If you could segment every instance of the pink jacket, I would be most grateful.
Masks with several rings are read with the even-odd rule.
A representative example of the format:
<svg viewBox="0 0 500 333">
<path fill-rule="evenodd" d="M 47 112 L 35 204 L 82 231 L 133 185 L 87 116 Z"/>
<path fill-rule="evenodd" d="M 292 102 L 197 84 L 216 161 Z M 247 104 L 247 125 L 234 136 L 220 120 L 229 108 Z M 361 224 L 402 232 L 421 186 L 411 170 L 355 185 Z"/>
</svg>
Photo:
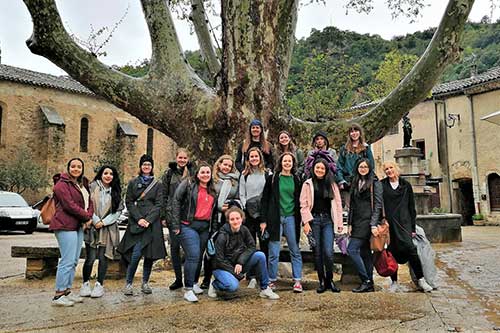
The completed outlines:
<svg viewBox="0 0 500 333">
<path fill-rule="evenodd" d="M 314 190 L 312 182 L 312 179 L 308 179 L 303 184 L 300 196 L 300 208 L 301 217 L 303 222 L 311 222 L 313 218 L 311 211 L 312 211 L 314 202 Z M 332 186 L 334 197 L 331 202 L 331 215 L 334 225 L 334 231 L 336 231 L 339 226 L 343 226 L 342 209 L 342 203 L 339 189 L 336 183 L 333 183 Z"/>
</svg>

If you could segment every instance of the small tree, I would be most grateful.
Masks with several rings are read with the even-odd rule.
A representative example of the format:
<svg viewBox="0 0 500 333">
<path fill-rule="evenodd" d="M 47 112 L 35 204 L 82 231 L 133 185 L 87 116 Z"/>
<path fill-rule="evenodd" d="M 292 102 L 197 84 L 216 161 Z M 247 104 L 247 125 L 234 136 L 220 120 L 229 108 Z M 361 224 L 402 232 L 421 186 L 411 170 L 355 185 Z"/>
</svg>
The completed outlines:
<svg viewBox="0 0 500 333">
<path fill-rule="evenodd" d="M 2 190 L 16 192 L 20 194 L 28 189 L 35 191 L 48 185 L 48 180 L 43 168 L 34 161 L 30 152 L 25 147 L 19 151 L 14 159 L 6 162 L 0 162 L 0 189 Z"/>
</svg>

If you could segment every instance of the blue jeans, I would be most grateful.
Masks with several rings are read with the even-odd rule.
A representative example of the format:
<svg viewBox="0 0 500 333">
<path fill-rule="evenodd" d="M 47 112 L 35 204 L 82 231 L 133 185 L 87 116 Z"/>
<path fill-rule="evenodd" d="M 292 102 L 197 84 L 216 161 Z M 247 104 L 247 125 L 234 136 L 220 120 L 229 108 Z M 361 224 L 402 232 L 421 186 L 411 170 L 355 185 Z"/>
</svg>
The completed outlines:
<svg viewBox="0 0 500 333">
<path fill-rule="evenodd" d="M 357 270 L 360 277 L 363 282 L 368 281 L 373 281 L 373 261 L 370 246 L 369 240 L 354 238 L 350 238 L 347 250 L 348 254 L 353 262 Z"/>
<path fill-rule="evenodd" d="M 257 272 L 258 277 L 260 284 L 261 289 L 266 289 L 269 284 L 269 277 L 267 269 L 267 263 L 266 258 L 264 252 L 258 251 L 251 256 L 247 262 L 243 267 L 243 273 L 248 273 L 249 271 L 253 271 Z M 239 285 L 239 281 L 232 273 L 225 270 L 220 269 L 216 269 L 213 273 L 215 280 L 213 281 L 213 285 L 216 290 L 223 291 L 233 292 L 237 290 Z"/>
<path fill-rule="evenodd" d="M 314 253 L 315 267 L 318 273 L 318 276 L 325 277 L 325 271 L 330 273 L 333 272 L 333 243 L 334 239 L 333 224 L 329 214 L 323 214 L 319 215 L 314 215 L 313 220 L 311 225 L 313 236 L 316 242 L 316 246 L 314 249 Z"/>
<path fill-rule="evenodd" d="M 288 217 L 280 216 L 280 240 L 282 235 L 285 236 L 290 253 L 292 268 L 292 275 L 294 280 L 299 281 L 301 280 L 302 266 L 302 259 L 299 247 L 297 243 L 297 240 L 295 228 L 295 220 L 294 216 L 286 216 Z M 279 259 L 280 249 L 280 241 L 269 241 L 269 276 L 271 281 L 277 281 L 277 276 Z"/>
<path fill-rule="evenodd" d="M 197 282 L 200 274 L 203 255 L 205 250 L 209 235 L 207 222 L 193 221 L 189 226 L 187 225 L 181 224 L 181 231 L 179 235 L 180 241 L 185 253 L 184 274 L 184 285 L 186 289 L 191 289 L 194 283 Z M 206 223 L 206 228 L 200 225 L 200 223 Z"/>
<path fill-rule="evenodd" d="M 180 240 L 180 236 L 175 234 L 172 230 L 172 228 L 169 228 L 170 246 L 171 259 L 173 268 L 175 273 L 176 281 L 182 281 L 182 267 L 180 250 L 181 244 Z"/>
<path fill-rule="evenodd" d="M 132 252 L 131 260 L 128 266 L 126 276 L 126 280 L 127 284 L 132 284 L 139 262 L 142 256 L 142 244 L 139 240 L 134 246 Z M 148 258 L 144 258 L 143 267 L 142 283 L 148 283 L 150 275 L 152 270 L 153 260 Z"/>
<path fill-rule="evenodd" d="M 61 258 L 57 267 L 56 280 L 56 285 L 55 287 L 56 291 L 64 291 L 71 288 L 74 279 L 76 268 L 78 264 L 81 252 L 83 241 L 83 229 L 81 228 L 77 231 L 72 231 L 56 230 L 54 233 L 58 243 L 61 256 Z"/>
</svg>

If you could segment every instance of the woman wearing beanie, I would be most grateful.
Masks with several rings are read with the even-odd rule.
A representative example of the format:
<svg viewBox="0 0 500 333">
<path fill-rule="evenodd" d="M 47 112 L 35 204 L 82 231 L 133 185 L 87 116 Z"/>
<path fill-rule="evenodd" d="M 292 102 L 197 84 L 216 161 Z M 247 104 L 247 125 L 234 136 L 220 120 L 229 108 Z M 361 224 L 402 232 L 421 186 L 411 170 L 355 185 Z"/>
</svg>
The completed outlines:
<svg viewBox="0 0 500 333">
<path fill-rule="evenodd" d="M 262 122 L 258 119 L 254 119 L 249 125 L 249 129 L 246 134 L 243 142 L 238 148 L 235 164 L 238 171 L 242 172 L 245 166 L 245 162 L 248 157 L 248 150 L 253 147 L 258 147 L 262 152 L 264 157 L 265 165 L 266 169 L 270 170 L 274 170 L 274 166 L 273 155 L 271 145 L 265 138 L 264 130 Z"/>
<path fill-rule="evenodd" d="M 313 136 L 312 143 L 313 148 L 308 152 L 308 156 L 312 155 L 318 150 L 326 151 L 331 157 L 336 164 L 337 162 L 337 154 L 335 149 L 331 148 L 330 149 L 330 144 L 326 133 L 325 132 L 320 130 Z"/>
<path fill-rule="evenodd" d="M 91 220 L 94 212 L 89 190 L 88 181 L 84 176 L 84 164 L 82 160 L 78 158 L 72 158 L 67 165 L 67 172 L 55 175 L 53 178 L 55 184 L 53 190 L 56 209 L 55 213 L 50 223 L 50 230 L 54 231 L 54 234 L 57 240 L 61 256 L 57 269 L 55 285 L 55 295 L 52 301 L 52 305 L 57 306 L 72 306 L 76 303 L 84 302 L 80 296 L 71 294 L 71 289 L 80 255 L 83 241 L 83 229 Z"/>
<path fill-rule="evenodd" d="M 144 256 L 143 273 L 141 291 L 145 294 L 151 294 L 152 290 L 148 283 L 154 260 L 165 258 L 166 252 L 162 225 L 160 221 L 160 211 L 162 206 L 163 196 L 163 189 L 162 184 L 155 179 L 153 174 L 154 162 L 151 156 L 147 155 L 143 155 L 140 159 L 140 167 L 139 176 L 132 179 L 128 185 L 125 203 L 129 213 L 129 222 L 124 236 L 117 249 L 128 264 L 126 276 L 126 285 L 123 293 L 130 296 L 134 294 L 132 284 L 140 259 Z"/>
</svg>

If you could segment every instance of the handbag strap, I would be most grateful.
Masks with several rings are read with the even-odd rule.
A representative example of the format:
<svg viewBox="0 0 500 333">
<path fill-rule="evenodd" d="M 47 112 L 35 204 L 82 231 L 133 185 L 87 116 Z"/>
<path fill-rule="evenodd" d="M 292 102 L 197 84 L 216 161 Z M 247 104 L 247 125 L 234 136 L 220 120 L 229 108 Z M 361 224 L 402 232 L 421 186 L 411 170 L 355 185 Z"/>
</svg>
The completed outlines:
<svg viewBox="0 0 500 333">
<path fill-rule="evenodd" d="M 157 183 L 158 182 L 156 178 L 152 180 L 152 181 L 148 186 L 139 196 L 135 201 L 136 202 L 143 199 L 147 194 Z"/>
<path fill-rule="evenodd" d="M 371 208 L 373 214 L 374 206 L 374 199 L 373 182 L 370 187 L 370 192 L 371 204 Z M 386 219 L 385 208 L 384 202 L 382 200 L 382 219 Z"/>
</svg>

